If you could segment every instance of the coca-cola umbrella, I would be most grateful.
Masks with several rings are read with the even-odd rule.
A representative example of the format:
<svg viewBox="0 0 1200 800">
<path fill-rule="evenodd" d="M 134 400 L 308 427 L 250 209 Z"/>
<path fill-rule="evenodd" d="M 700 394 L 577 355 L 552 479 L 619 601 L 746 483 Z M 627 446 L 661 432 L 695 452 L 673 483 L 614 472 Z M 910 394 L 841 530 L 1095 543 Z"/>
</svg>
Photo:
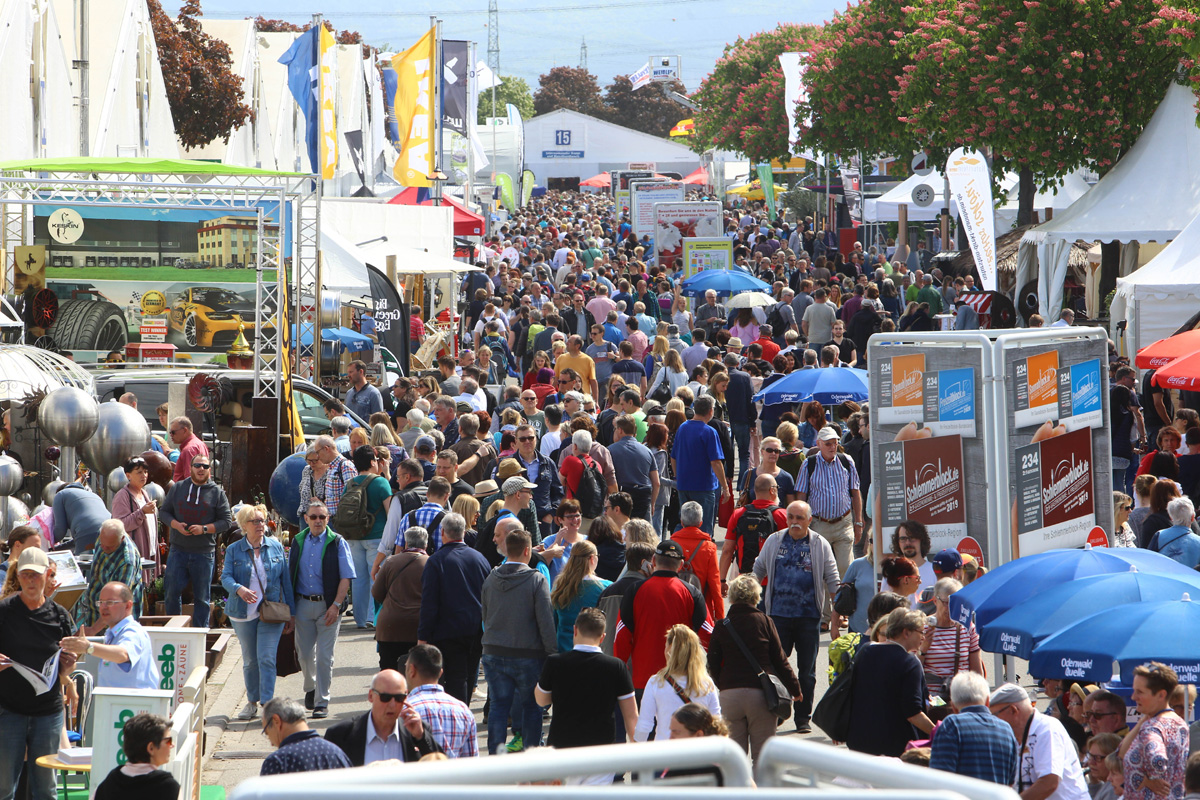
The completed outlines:
<svg viewBox="0 0 1200 800">
<path fill-rule="evenodd" d="M 1152 380 L 1155 385 L 1166 388 L 1193 391 L 1200 389 L 1200 350 L 1175 359 L 1154 371 Z"/>
<path fill-rule="evenodd" d="M 1157 341 L 1140 349 L 1136 355 L 1135 362 L 1136 366 L 1141 369 L 1158 369 L 1176 360 L 1200 351 L 1200 330 L 1190 330 Z"/>
</svg>

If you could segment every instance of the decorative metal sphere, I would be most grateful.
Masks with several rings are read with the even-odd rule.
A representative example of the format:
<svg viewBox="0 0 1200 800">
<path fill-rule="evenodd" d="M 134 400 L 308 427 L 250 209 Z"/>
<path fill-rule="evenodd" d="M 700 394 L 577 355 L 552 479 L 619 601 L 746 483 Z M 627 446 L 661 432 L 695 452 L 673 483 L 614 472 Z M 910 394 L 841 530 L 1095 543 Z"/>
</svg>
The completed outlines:
<svg viewBox="0 0 1200 800">
<path fill-rule="evenodd" d="M 300 490 L 301 476 L 306 463 L 304 454 L 292 454 L 283 460 L 275 469 L 270 479 L 268 491 L 273 509 L 286 521 L 294 525 L 299 524 L 298 509 L 300 501 Z"/>
<path fill-rule="evenodd" d="M 109 492 L 115 494 L 128 483 L 128 477 L 121 466 L 109 472 L 106 482 Z"/>
<path fill-rule="evenodd" d="M 61 387 L 48 394 L 41 403 L 38 410 L 38 424 L 44 434 L 53 442 L 61 446 L 77 446 L 90 439 L 97 430 L 99 416 L 99 407 L 95 399 L 85 391 L 74 387 Z"/>
<path fill-rule="evenodd" d="M 157 485 L 165 491 L 172 478 L 174 466 L 166 455 L 154 450 L 148 450 L 140 454 L 142 458 L 146 460 L 149 476 L 148 486 L 152 483 Z"/>
<path fill-rule="evenodd" d="M 18 499 L 28 507 L 32 506 L 33 501 L 31 493 L 27 492 L 22 492 L 18 495 Z"/>
<path fill-rule="evenodd" d="M 2 455 L 0 459 L 0 496 L 13 496 L 19 491 L 24 479 L 23 469 L 20 463 L 12 456 Z"/>
<path fill-rule="evenodd" d="M 25 504 L 13 497 L 0 497 L 0 532 L 6 537 L 16 527 L 28 523 L 30 516 L 29 509 Z"/>
<path fill-rule="evenodd" d="M 44 452 L 44 456 L 47 461 L 56 462 L 61 458 L 61 448 L 55 445 L 51 445 L 46 448 Z"/>
<path fill-rule="evenodd" d="M 52 506 L 54 497 L 63 486 L 67 485 L 65 481 L 61 480 L 55 480 L 46 484 L 42 493 L 42 502 L 48 506 Z"/>
<path fill-rule="evenodd" d="M 127 459 L 148 449 L 150 444 L 150 432 L 144 418 L 132 407 L 116 402 L 107 402 L 100 405 L 98 424 L 92 437 L 82 444 L 80 451 L 83 459 L 87 466 L 97 472 L 105 475 L 121 467 Z"/>
<path fill-rule="evenodd" d="M 143 493 L 151 500 L 157 502 L 160 508 L 165 500 L 165 492 L 163 488 L 156 483 L 148 482 L 143 489 Z"/>
</svg>

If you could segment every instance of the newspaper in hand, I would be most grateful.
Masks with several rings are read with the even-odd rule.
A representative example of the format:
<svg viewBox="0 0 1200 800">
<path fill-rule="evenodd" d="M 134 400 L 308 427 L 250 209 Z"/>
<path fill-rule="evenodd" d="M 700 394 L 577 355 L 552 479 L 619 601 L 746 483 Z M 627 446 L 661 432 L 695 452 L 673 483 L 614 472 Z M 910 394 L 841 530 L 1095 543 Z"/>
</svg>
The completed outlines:
<svg viewBox="0 0 1200 800">
<path fill-rule="evenodd" d="M 51 690 L 57 682 L 58 669 L 61 650 L 57 650 L 44 664 L 40 672 L 34 670 L 13 660 L 8 661 L 9 666 L 14 669 L 36 690 L 36 694 L 41 695 Z"/>
</svg>

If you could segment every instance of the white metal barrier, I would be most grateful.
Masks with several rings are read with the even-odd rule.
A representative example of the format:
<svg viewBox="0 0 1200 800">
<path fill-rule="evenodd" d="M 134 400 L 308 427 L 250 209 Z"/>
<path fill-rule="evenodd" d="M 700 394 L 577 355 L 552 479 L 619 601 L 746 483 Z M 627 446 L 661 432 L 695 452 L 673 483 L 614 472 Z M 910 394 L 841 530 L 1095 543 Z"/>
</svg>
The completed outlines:
<svg viewBox="0 0 1200 800">
<path fill-rule="evenodd" d="M 974 800 L 1017 800 L 1018 794 L 1011 788 L 947 772 L 909 765 L 897 760 L 866 755 L 845 749 L 795 738 L 772 737 L 765 744 L 756 764 L 756 774 L 759 787 L 829 787 L 833 779 L 841 777 L 868 784 L 877 789 L 916 790 L 930 797 L 933 790 L 956 793 Z M 871 791 L 871 798 L 878 797 L 877 792 Z"/>
<path fill-rule="evenodd" d="M 652 787 L 636 785 L 614 784 L 607 786 L 526 785 L 516 786 L 426 785 L 419 786 L 420 800 L 566 800 L 575 800 L 581 796 L 602 800 L 662 800 L 666 797 L 682 800 L 729 800 L 732 792 L 753 791 L 753 796 L 765 800 L 798 800 L 796 789 L 735 789 L 711 787 Z M 307 800 L 311 798 L 328 798 L 333 791 L 340 800 L 392 800 L 398 796 L 395 787 L 384 783 L 340 787 L 335 776 L 346 774 L 345 770 L 306 773 L 310 779 L 304 790 L 286 796 L 281 792 L 257 794 L 253 796 Z M 902 791 L 898 790 L 879 790 L 870 792 L 870 800 L 974 800 L 967 795 L 943 790 Z M 863 795 L 843 790 L 806 790 L 802 796 L 803 800 L 849 800 Z M 232 800 L 241 800 L 247 796 L 239 786 L 232 794 Z M 280 776 L 251 780 L 274 785 Z"/>
</svg>

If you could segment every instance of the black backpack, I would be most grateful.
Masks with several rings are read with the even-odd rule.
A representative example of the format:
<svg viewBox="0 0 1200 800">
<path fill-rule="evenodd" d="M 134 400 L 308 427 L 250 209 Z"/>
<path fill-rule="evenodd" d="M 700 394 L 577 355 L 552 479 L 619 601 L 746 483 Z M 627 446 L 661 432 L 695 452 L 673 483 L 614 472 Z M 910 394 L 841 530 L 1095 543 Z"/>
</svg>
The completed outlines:
<svg viewBox="0 0 1200 800">
<path fill-rule="evenodd" d="M 775 305 L 766 320 L 766 324 L 770 326 L 772 331 L 772 335 L 777 337 L 782 336 L 784 332 L 785 320 L 781 310 L 782 301 Z"/>
<path fill-rule="evenodd" d="M 349 541 L 355 541 L 367 538 L 374 527 L 376 515 L 368 510 L 369 504 L 368 487 L 377 475 L 355 477 L 347 485 L 339 502 L 337 510 L 330 521 L 331 527 Z M 360 480 L 360 477 L 367 477 L 367 480 Z"/>
<path fill-rule="evenodd" d="M 743 544 L 739 566 L 739 573 L 752 573 L 754 564 L 764 542 L 776 529 L 773 513 L 779 506 L 773 505 L 763 509 L 752 504 L 745 506 L 736 526 L 737 534 Z"/>
<path fill-rule="evenodd" d="M 598 435 L 597 439 L 598 443 L 606 447 L 610 447 L 613 443 L 615 420 L 619 414 L 616 410 L 610 408 L 603 411 L 600 416 L 598 422 Z"/>
<path fill-rule="evenodd" d="M 602 515 L 606 490 L 606 485 L 601 470 L 594 460 L 588 456 L 583 456 L 581 460 L 583 468 L 575 494 L 575 498 L 580 504 L 582 516 L 586 518 L 595 518 Z"/>
<path fill-rule="evenodd" d="M 681 567 L 678 573 L 678 578 L 688 584 L 703 592 L 703 586 L 700 578 L 696 575 L 691 566 L 694 559 L 703 546 L 704 542 L 700 542 L 696 547 Z"/>
<path fill-rule="evenodd" d="M 836 454 L 838 460 L 847 472 L 847 491 L 850 492 L 852 484 L 851 479 L 851 473 L 855 473 L 855 468 L 844 453 L 840 452 Z M 803 466 L 806 471 L 810 495 L 812 490 L 811 483 L 816 467 L 816 463 L 818 459 L 817 455 L 805 459 Z"/>
</svg>

